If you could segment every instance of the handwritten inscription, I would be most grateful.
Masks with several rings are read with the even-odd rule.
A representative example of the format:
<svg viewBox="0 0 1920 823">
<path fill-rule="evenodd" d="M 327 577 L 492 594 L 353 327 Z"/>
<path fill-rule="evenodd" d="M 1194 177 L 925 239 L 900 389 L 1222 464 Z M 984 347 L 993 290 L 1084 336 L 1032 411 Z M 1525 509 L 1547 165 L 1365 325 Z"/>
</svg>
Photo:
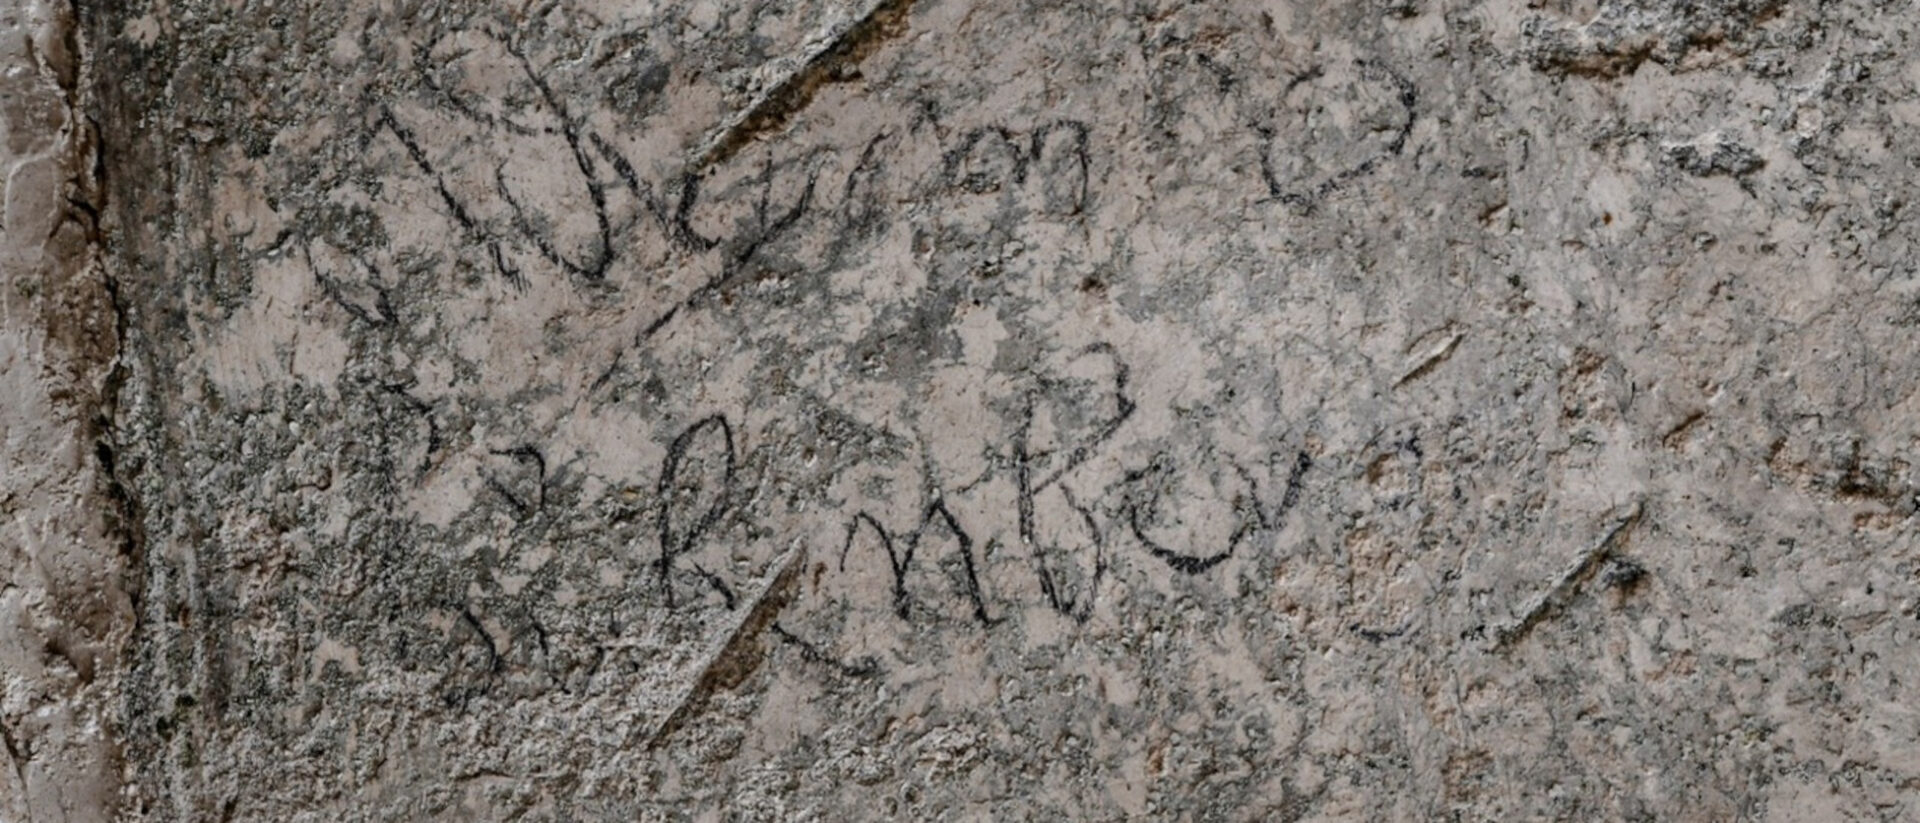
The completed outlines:
<svg viewBox="0 0 1920 823">
<path fill-rule="evenodd" d="M 1196 582 L 1234 568 L 1285 527 L 1313 472 L 1314 456 L 1290 447 L 1283 454 L 1224 454 L 1203 434 L 1176 441 L 1161 427 L 1168 415 L 1144 413 L 1129 363 L 1108 343 L 1057 347 L 1047 330 L 1082 305 L 1119 304 L 1129 250 L 1103 248 L 1099 197 L 1116 164 L 1068 105 L 1013 122 L 947 118 L 933 106 L 843 122 L 818 143 L 753 139 L 738 150 L 679 158 L 617 126 L 593 100 L 571 95 L 566 63 L 545 60 L 514 29 L 479 27 L 419 51 L 422 86 L 374 105 L 364 123 L 378 163 L 411 179 L 413 204 L 444 218 L 444 241 L 384 252 L 379 245 L 335 236 L 297 237 L 320 291 L 359 333 L 397 335 L 430 309 L 421 283 L 406 278 L 454 258 L 461 288 L 547 296 L 573 290 L 621 332 L 612 342 L 571 348 L 585 337 L 559 316 L 542 326 L 543 340 L 557 356 L 605 358 L 587 381 L 582 409 L 672 406 L 674 379 L 701 380 L 710 355 L 731 379 L 797 381 L 830 406 L 846 387 L 816 374 L 835 370 L 834 348 L 885 342 L 904 364 L 951 366 L 961 317 L 989 321 L 959 339 L 993 359 L 982 412 L 896 408 L 880 438 L 898 442 L 836 455 L 834 464 L 778 463 L 780 425 L 755 447 L 759 417 L 708 402 L 658 434 L 665 453 L 607 500 L 610 521 L 631 531 L 632 604 L 700 622 L 715 603 L 738 617 L 752 610 L 758 589 L 749 558 L 803 511 L 767 492 L 776 487 L 805 498 L 816 582 L 835 568 L 871 583 L 851 610 L 917 625 L 945 619 L 990 630 L 1031 609 L 1081 623 L 1090 621 L 1131 572 L 1133 559 L 1156 573 Z M 1182 99 L 1194 140 L 1231 142 L 1247 161 L 1234 164 L 1277 203 L 1309 211 L 1409 153 L 1417 103 L 1414 84 L 1383 62 L 1338 58 L 1298 74 L 1276 95 L 1239 83 L 1231 65 L 1201 55 L 1171 68 L 1191 73 L 1204 105 Z M 494 441 L 478 470 L 486 505 L 510 518 L 517 536 L 541 535 L 583 513 L 565 442 Z M 425 422 L 416 476 L 459 457 L 463 427 L 441 421 L 455 407 L 396 382 L 383 398 L 393 417 Z M 526 631 L 466 616 L 455 624 L 477 672 L 495 673 Z M 699 376 L 682 355 L 732 324 L 748 332 L 736 350 L 700 354 Z M 832 663 L 832 646 L 803 639 L 811 626 L 770 624 L 810 659 Z M 889 399 L 898 388 L 910 405 L 928 371 L 897 369 L 882 375 Z M 820 365 L 789 363 L 766 330 L 824 353 Z M 918 273 L 896 278 L 848 277 L 862 266 L 891 267 L 910 248 Z M 886 486 L 921 451 L 907 485 Z M 1067 279 L 1021 276 L 1059 269 Z"/>
<path fill-rule="evenodd" d="M 1081 499 L 1067 481 L 1100 457 L 1134 416 L 1138 407 L 1129 390 L 1129 370 L 1110 344 L 1096 344 L 1080 351 L 1068 362 L 1099 361 L 1110 369 L 1088 397 L 1063 394 L 1065 388 L 1087 385 L 1055 377 L 1038 377 L 1022 400 L 1019 423 L 997 469 L 981 482 L 1008 483 L 1015 503 L 1008 523 L 968 522 L 929 479 L 924 500 L 908 523 L 890 523 L 866 507 L 854 511 L 846 520 L 837 563 L 840 572 L 872 558 L 883 559 L 890 578 L 891 612 L 902 621 L 915 620 L 916 606 L 931 592 L 909 584 L 918 573 L 943 560 L 958 565 L 950 583 L 973 623 L 990 628 L 1002 621 L 983 582 L 990 543 L 981 542 L 982 531 L 1010 525 L 1047 608 L 1076 621 L 1087 622 L 1112 565 L 1111 551 L 1120 537 L 1180 575 L 1199 576 L 1237 555 L 1255 533 L 1279 531 L 1298 502 L 1314 459 L 1304 450 L 1293 456 L 1279 501 L 1267 506 L 1257 476 L 1245 466 L 1230 462 L 1227 472 L 1239 485 L 1230 498 L 1235 524 L 1221 546 L 1184 546 L 1164 525 L 1166 511 L 1180 504 L 1167 482 L 1183 472 L 1179 461 L 1164 452 L 1103 486 L 1118 491 L 1119 505 L 1104 508 Z M 734 587 L 713 571 L 685 561 L 703 540 L 715 539 L 716 526 L 733 511 L 739 456 L 735 427 L 725 414 L 711 414 L 685 427 L 671 440 L 659 469 L 655 508 L 657 553 L 652 561 L 662 597 L 670 608 L 678 603 L 673 580 L 683 566 L 709 584 L 730 610 L 738 605 Z M 1075 435 L 1056 435 L 1053 449 L 1035 448 L 1035 422 L 1042 410 L 1090 398 L 1106 412 L 1073 421 Z M 1086 485 L 1098 485 L 1098 477 L 1078 477 Z M 1055 420 L 1072 417 L 1056 407 Z"/>
<path fill-rule="evenodd" d="M 1402 155 L 1412 134 L 1418 97 L 1413 83 L 1383 63 L 1355 59 L 1350 65 L 1317 66 L 1292 79 L 1272 110 L 1253 127 L 1260 140 L 1260 174 L 1271 198 L 1298 209 L 1309 210 L 1328 195 L 1377 170 L 1389 158 Z"/>
<path fill-rule="evenodd" d="M 942 174 L 949 186 L 973 194 L 985 194 L 1039 183 L 1044 212 L 1067 215 L 1078 214 L 1087 206 L 1090 166 L 1088 125 L 1080 121 L 1062 120 L 1043 125 L 1024 134 L 1002 126 L 983 127 L 967 131 L 943 156 Z"/>
<path fill-rule="evenodd" d="M 659 500 L 656 522 L 660 555 L 657 564 L 659 582 L 667 604 L 674 605 L 674 593 L 670 573 L 677 558 L 687 553 L 720 519 L 730 506 L 737 467 L 737 454 L 732 426 L 723 415 L 712 415 L 692 424 L 672 441 L 662 465 L 657 486 Z M 684 471 L 696 444 L 707 454 L 702 455 L 711 462 L 716 448 L 722 465 L 717 489 L 706 488 Z M 718 443 L 713 442 L 715 433 L 720 438 Z"/>
</svg>

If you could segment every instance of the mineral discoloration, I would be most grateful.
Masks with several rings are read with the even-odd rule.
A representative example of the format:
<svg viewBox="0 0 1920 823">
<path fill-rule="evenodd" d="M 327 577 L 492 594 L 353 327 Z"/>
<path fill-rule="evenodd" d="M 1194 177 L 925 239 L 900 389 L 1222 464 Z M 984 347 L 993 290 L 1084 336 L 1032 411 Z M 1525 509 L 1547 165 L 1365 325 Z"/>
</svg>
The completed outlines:
<svg viewBox="0 0 1920 823">
<path fill-rule="evenodd" d="M 22 537 L 3 619 L 8 816 L 86 817 L 33 787 L 73 786 L 128 819 L 1170 818 L 1175 819 L 1899 819 L 1920 807 L 1914 692 L 1920 361 L 1908 356 L 1920 293 L 1910 247 L 1914 11 L 1861 2 L 1031 3 L 976 0 L 519 4 L 155 0 L 79 10 L 77 36 L 9 53 L 32 66 L 9 117 L 8 253 L 65 262 L 8 270 L 7 329 L 14 405 L 6 459 L 67 454 L 46 476 L 7 473 L 11 521 L 73 529 L 54 552 Z"/>
<path fill-rule="evenodd" d="M 70 9 L 61 3 L 23 2 L 0 5 L 0 233 L 0 820 L 108 820 L 118 802 L 120 769 L 116 743 L 120 653 L 132 623 L 124 582 L 126 511 L 102 456 L 105 417 L 111 413 L 118 326 L 110 281 L 94 253 L 100 218 L 93 128 L 86 115 L 87 62 Z"/>
</svg>

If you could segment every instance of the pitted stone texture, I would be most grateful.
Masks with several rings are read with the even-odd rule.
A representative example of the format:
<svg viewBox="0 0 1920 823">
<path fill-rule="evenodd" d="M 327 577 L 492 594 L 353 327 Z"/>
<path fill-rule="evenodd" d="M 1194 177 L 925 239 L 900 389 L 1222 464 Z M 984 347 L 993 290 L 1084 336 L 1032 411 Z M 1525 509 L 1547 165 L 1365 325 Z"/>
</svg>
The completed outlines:
<svg viewBox="0 0 1920 823">
<path fill-rule="evenodd" d="M 1920 361 L 1909 355 L 1920 282 L 1910 261 L 1914 11 L 1857 3 L 856 2 L 776 3 L 220 3 L 168 0 L 91 14 L 110 203 L 107 248 L 127 321 L 112 453 L 140 521 L 140 615 L 122 697 L 135 819 L 1167 818 L 1172 819 L 1896 818 L 1915 807 L 1915 553 Z"/>
</svg>

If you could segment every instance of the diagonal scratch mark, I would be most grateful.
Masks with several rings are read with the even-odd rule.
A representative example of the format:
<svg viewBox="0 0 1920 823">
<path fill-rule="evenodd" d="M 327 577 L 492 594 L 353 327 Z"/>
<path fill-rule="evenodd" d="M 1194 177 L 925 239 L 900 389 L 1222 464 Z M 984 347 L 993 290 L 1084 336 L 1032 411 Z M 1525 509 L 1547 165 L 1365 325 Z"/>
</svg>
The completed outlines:
<svg viewBox="0 0 1920 823">
<path fill-rule="evenodd" d="M 1429 373 L 1450 358 L 1464 337 L 1464 332 L 1455 332 L 1446 341 L 1423 358 L 1421 362 L 1405 373 L 1394 384 L 1394 388 L 1398 388 Z"/>
<path fill-rule="evenodd" d="M 655 749 L 703 708 L 713 693 L 736 686 L 757 667 L 764 652 L 759 646 L 760 636 L 766 632 L 780 612 L 792 599 L 808 554 L 803 544 L 792 549 L 772 579 L 710 653 L 699 674 L 675 703 L 675 707 L 648 739 L 647 749 Z"/>
<path fill-rule="evenodd" d="M 1552 587 L 1533 598 L 1519 619 L 1507 627 L 1497 630 L 1493 650 L 1504 651 L 1525 637 L 1543 620 L 1566 605 L 1580 585 L 1590 579 L 1605 561 L 1613 557 L 1625 543 L 1629 533 L 1642 519 L 1644 509 L 1641 501 L 1635 501 L 1628 512 L 1613 525 L 1599 542 L 1585 552 L 1561 574 Z"/>
<path fill-rule="evenodd" d="M 725 161 L 758 136 L 782 126 L 796 113 L 808 105 L 819 88 L 828 83 L 846 79 L 860 63 L 885 43 L 905 33 L 912 0 L 875 0 L 865 13 L 837 34 L 822 39 L 815 44 L 791 73 L 759 94 L 752 103 L 719 126 L 696 156 L 694 168 L 705 168 Z"/>
</svg>

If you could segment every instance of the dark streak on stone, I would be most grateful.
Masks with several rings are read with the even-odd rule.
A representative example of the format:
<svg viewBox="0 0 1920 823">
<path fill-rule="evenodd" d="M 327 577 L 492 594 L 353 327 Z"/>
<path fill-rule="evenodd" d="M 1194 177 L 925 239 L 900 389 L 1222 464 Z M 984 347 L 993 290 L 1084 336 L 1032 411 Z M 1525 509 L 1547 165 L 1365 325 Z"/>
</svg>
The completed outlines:
<svg viewBox="0 0 1920 823">
<path fill-rule="evenodd" d="M 913 0 L 881 0 L 864 17 L 847 28 L 832 45 L 822 50 L 756 102 L 739 120 L 722 134 L 695 164 L 702 169 L 724 162 L 757 137 L 781 127 L 795 114 L 806 107 L 820 88 L 828 83 L 849 79 L 858 65 L 887 42 L 897 39 L 907 31 L 907 19 Z"/>
<path fill-rule="evenodd" d="M 796 595 L 801 577 L 800 572 L 806 565 L 807 553 L 803 545 L 797 547 L 724 644 L 702 671 L 693 686 L 652 736 L 645 748 L 655 750 L 669 737 L 702 711 L 715 693 L 736 688 L 763 663 L 766 652 L 759 639 L 773 624 L 778 615 Z"/>
</svg>

